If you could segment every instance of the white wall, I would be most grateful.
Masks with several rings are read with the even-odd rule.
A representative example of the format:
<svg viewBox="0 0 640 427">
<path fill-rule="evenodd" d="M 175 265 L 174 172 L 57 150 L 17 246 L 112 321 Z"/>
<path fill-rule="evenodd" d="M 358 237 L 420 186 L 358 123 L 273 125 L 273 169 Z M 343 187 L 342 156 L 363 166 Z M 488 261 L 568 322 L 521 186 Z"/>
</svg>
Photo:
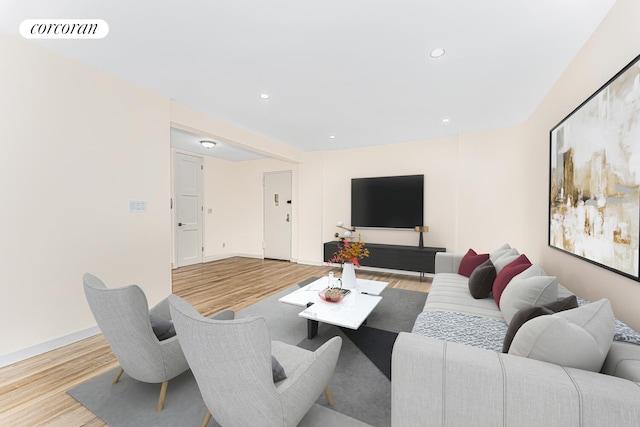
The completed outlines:
<svg viewBox="0 0 640 427">
<path fill-rule="evenodd" d="M 425 246 L 452 246 L 456 232 L 456 209 L 458 146 L 456 137 L 436 140 L 397 144 L 324 153 L 323 160 L 324 167 L 322 219 L 322 241 L 334 240 L 334 233 L 340 231 L 335 225 L 340 220 L 349 226 L 350 220 L 350 208 L 351 178 L 403 175 L 425 174 L 425 225 L 429 226 L 429 232 L 424 235 Z M 418 244 L 419 234 L 412 230 L 385 230 L 361 228 L 356 231 L 365 242 L 414 245 Z M 307 166 L 303 162 L 301 171 Z"/>
<path fill-rule="evenodd" d="M 0 288 L 3 303 L 0 312 L 0 324 L 4 325 L 0 347 L 0 357 L 20 351 L 27 356 L 30 349 L 52 340 L 63 339 L 95 325 L 83 292 L 81 277 L 84 272 L 93 272 L 111 286 L 137 283 L 143 287 L 152 304 L 170 293 L 169 178 L 169 100 L 134 85 L 46 51 L 23 40 L 0 34 L 3 64 L 0 68 L 0 137 L 2 148 L 0 159 L 0 189 L 4 202 L 0 217 L 3 228 L 0 250 L 2 277 Z M 128 213 L 128 200 L 146 200 L 148 207 L 147 213 Z"/>
<path fill-rule="evenodd" d="M 297 164 L 273 159 L 267 159 L 237 163 L 210 157 L 204 157 L 204 230 L 205 262 L 235 256 L 242 256 L 259 258 L 263 256 L 262 242 L 263 238 L 263 173 L 279 171 L 292 171 L 292 191 L 294 202 L 292 208 L 292 259 L 297 261 L 298 233 L 298 206 L 296 198 L 298 193 Z M 207 213 L 210 208 L 212 213 Z"/>
<path fill-rule="evenodd" d="M 239 196 L 237 185 L 240 180 L 240 172 L 237 167 L 236 163 L 211 157 L 204 156 L 204 233 L 205 261 L 225 258 L 236 252 L 237 248 L 235 231 L 239 225 L 237 211 Z M 208 214 L 210 208 L 212 212 Z"/>
</svg>

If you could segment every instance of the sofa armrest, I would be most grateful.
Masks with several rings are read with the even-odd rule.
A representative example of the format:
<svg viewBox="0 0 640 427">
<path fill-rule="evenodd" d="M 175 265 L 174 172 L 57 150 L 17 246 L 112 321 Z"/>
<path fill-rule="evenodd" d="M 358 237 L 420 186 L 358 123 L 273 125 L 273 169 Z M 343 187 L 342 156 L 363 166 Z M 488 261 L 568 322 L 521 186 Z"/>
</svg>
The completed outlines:
<svg viewBox="0 0 640 427">
<path fill-rule="evenodd" d="M 429 338 L 408 333 L 400 333 L 395 343 L 392 355 L 392 426 L 403 427 L 432 425 L 451 426 L 466 425 L 483 426 L 510 425 L 525 426 L 555 425 L 570 426 L 600 426 L 604 425 L 633 426 L 640 415 L 640 387 L 634 382 L 602 374 L 564 367 L 544 362 Z"/>
<path fill-rule="evenodd" d="M 459 254 L 444 252 L 437 252 L 435 259 L 435 273 L 458 273 L 459 267 L 464 254 Z"/>
</svg>

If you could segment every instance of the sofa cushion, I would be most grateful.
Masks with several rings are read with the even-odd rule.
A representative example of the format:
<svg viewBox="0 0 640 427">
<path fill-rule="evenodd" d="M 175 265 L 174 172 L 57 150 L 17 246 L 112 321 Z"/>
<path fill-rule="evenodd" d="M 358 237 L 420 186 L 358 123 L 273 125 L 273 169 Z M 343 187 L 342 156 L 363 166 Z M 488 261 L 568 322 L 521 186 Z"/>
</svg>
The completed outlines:
<svg viewBox="0 0 640 427">
<path fill-rule="evenodd" d="M 537 317 L 526 322 L 517 332 L 509 350 L 509 354 L 521 356 L 557 364 L 563 366 L 599 372 L 610 348 L 614 332 L 614 317 L 609 300 L 603 299 L 597 302 L 551 315 Z"/>
<path fill-rule="evenodd" d="M 504 338 L 502 352 L 507 353 L 517 332 L 523 324 L 532 319 L 541 315 L 548 315 L 570 309 L 577 308 L 578 304 L 575 296 L 572 295 L 541 306 L 526 307 L 522 309 L 515 314 L 510 322 Z"/>
<path fill-rule="evenodd" d="M 469 292 L 473 298 L 478 299 L 486 298 L 490 296 L 492 289 L 493 283 L 496 277 L 496 271 L 494 266 L 490 259 L 487 260 L 476 268 L 471 274 L 468 281 Z"/>
<path fill-rule="evenodd" d="M 528 268 L 513 278 L 503 292 L 499 304 L 502 313 L 507 324 L 509 324 L 518 311 L 524 308 L 543 305 L 557 300 L 558 296 L 558 285 L 557 278 L 552 276 L 536 276 L 530 277 L 522 276 L 530 269 Z"/>
<path fill-rule="evenodd" d="M 513 277 L 519 274 L 531 266 L 531 263 L 526 256 L 527 255 L 522 254 L 505 266 L 500 271 L 496 266 L 497 275 L 492 288 L 493 297 L 499 308 L 502 294 Z"/>
<path fill-rule="evenodd" d="M 424 310 L 445 310 L 470 314 L 483 316 L 503 321 L 503 317 L 493 298 L 475 299 L 470 295 L 467 278 L 458 274 L 452 273 L 437 273 L 434 278 L 426 301 L 424 306 Z"/>
<path fill-rule="evenodd" d="M 484 262 L 489 259 L 489 254 L 477 254 L 473 249 L 469 249 L 462 259 L 459 268 L 458 273 L 466 277 L 470 277 L 473 271 L 480 265 Z"/>
</svg>

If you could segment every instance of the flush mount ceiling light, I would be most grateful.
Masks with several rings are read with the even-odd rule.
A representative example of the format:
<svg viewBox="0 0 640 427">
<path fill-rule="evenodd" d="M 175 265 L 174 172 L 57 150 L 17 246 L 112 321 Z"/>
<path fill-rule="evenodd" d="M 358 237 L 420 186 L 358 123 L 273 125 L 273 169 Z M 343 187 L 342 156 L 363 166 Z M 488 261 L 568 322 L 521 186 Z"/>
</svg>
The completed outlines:
<svg viewBox="0 0 640 427">
<path fill-rule="evenodd" d="M 261 93 L 260 96 L 261 99 L 269 99 L 270 97 L 270 95 L 266 93 Z"/>
<path fill-rule="evenodd" d="M 430 57 L 434 58 L 438 58 L 444 55 L 445 53 L 445 49 L 441 48 L 436 48 L 430 52 Z"/>
<path fill-rule="evenodd" d="M 215 147 L 216 146 L 216 142 L 208 140 L 201 140 L 200 143 L 204 148 L 210 149 Z"/>
</svg>

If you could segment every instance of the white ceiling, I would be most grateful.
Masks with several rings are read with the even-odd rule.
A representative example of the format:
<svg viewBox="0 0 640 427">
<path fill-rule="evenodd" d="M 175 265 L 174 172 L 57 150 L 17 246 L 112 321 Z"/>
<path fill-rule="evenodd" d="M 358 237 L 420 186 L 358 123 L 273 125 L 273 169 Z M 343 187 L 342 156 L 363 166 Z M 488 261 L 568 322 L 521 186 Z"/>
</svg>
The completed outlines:
<svg viewBox="0 0 640 427">
<path fill-rule="evenodd" d="M 21 20 L 35 18 L 101 18 L 109 24 L 110 34 L 103 40 L 63 40 L 33 41 L 66 55 L 149 88 L 178 102 L 302 150 L 329 150 L 436 138 L 464 132 L 515 125 L 529 117 L 611 8 L 616 0 L 544 0 L 526 1 L 504 0 L 334 0 L 312 1 L 288 0 L 79 1 L 65 0 L 0 0 L 0 30 L 17 35 Z M 442 46 L 448 53 L 439 59 L 429 58 L 429 51 Z M 258 96 L 263 92 L 271 95 L 266 101 Z M 444 116 L 452 120 L 443 125 Z"/>
</svg>

